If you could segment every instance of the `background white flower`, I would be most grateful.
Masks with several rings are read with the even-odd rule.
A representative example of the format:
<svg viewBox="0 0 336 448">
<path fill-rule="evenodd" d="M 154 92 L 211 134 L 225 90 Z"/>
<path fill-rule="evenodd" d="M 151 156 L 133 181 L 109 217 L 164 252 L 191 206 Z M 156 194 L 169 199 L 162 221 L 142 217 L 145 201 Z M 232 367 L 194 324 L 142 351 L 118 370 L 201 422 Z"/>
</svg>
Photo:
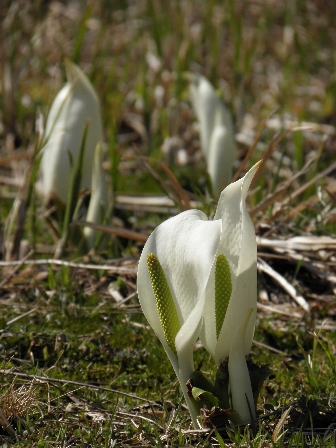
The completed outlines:
<svg viewBox="0 0 336 448">
<path fill-rule="evenodd" d="M 233 124 L 231 114 L 217 95 L 212 85 L 204 76 L 191 74 L 192 81 L 190 85 L 190 95 L 192 104 L 200 124 L 200 131 L 201 147 L 206 159 L 208 172 L 213 186 L 214 193 L 218 196 L 225 186 L 231 182 L 232 176 L 232 166 L 237 157 L 237 149 Z"/>
<path fill-rule="evenodd" d="M 44 145 L 41 163 L 42 185 L 41 191 L 46 201 L 54 198 L 66 204 L 68 194 L 70 166 L 70 155 L 75 166 L 79 153 L 84 131 L 85 124 L 88 123 L 88 128 L 86 136 L 83 166 L 81 177 L 81 188 L 90 189 L 92 184 L 92 175 L 95 149 L 98 142 L 103 140 L 102 120 L 98 98 L 91 84 L 80 68 L 67 59 L 65 62 L 67 82 L 57 95 L 52 105 L 47 119 L 44 137 Z"/>
</svg>

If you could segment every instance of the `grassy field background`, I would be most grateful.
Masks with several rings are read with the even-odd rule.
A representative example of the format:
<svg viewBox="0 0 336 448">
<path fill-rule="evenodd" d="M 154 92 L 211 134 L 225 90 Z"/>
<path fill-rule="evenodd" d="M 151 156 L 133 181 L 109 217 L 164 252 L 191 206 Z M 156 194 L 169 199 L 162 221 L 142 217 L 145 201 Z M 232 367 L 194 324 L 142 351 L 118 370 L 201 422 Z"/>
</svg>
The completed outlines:
<svg viewBox="0 0 336 448">
<path fill-rule="evenodd" d="M 0 268 L 0 447 L 138 447 L 142 446 L 253 447 L 333 447 L 336 421 L 335 391 L 336 199 L 336 4 L 333 0 L 257 1 L 140 0 L 64 1 L 2 0 L 0 7 Z M 269 364 L 275 375 L 262 390 L 256 428 L 194 431 L 179 386 L 162 347 L 141 312 L 136 293 L 137 262 L 146 238 L 159 223 L 193 205 L 212 216 L 217 202 L 207 192 L 206 167 L 200 149 L 198 125 L 189 100 L 186 72 L 203 73 L 213 84 L 233 115 L 240 154 L 234 168 L 237 179 L 261 157 L 264 164 L 247 200 L 258 238 L 258 317 L 252 354 L 255 362 Z M 60 236 L 34 187 L 39 135 L 54 97 L 65 82 L 64 57 L 76 62 L 90 79 L 101 101 L 106 145 L 104 168 L 111 185 L 111 217 L 102 235 L 102 242 L 96 251 L 84 255 L 69 243 L 61 259 L 53 258 Z M 213 374 L 214 368 L 202 346 L 195 351 L 196 364 L 203 359 L 203 370 Z M 179 163 L 181 148 L 188 163 Z"/>
</svg>

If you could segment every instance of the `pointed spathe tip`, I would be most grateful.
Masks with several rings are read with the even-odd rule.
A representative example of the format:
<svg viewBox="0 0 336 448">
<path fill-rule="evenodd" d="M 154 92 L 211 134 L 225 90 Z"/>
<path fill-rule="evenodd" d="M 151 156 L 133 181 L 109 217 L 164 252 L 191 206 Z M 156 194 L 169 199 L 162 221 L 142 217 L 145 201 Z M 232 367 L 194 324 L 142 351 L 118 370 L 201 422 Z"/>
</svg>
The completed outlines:
<svg viewBox="0 0 336 448">
<path fill-rule="evenodd" d="M 98 101 L 97 95 L 91 83 L 80 67 L 68 58 L 64 60 L 67 82 L 82 87 Z"/>
<path fill-rule="evenodd" d="M 257 172 L 260 167 L 261 167 L 263 160 L 264 159 L 261 159 L 253 165 L 245 175 L 244 177 L 238 180 L 238 182 L 244 180 L 245 182 L 245 179 L 249 179 L 250 181 L 250 183 Z"/>
<path fill-rule="evenodd" d="M 249 171 L 250 172 L 253 174 L 253 178 L 254 176 L 258 170 L 262 165 L 263 163 L 263 159 L 259 160 Z"/>
<path fill-rule="evenodd" d="M 67 80 L 70 82 L 75 80 L 76 78 L 84 75 L 81 69 L 73 62 L 68 58 L 65 58 L 64 62 Z"/>
<path fill-rule="evenodd" d="M 252 166 L 247 172 L 244 177 L 240 179 L 240 181 L 247 182 L 251 183 L 257 172 L 262 165 L 263 161 L 263 159 L 261 159 Z"/>
<path fill-rule="evenodd" d="M 263 160 L 260 160 L 250 169 L 240 181 L 242 184 L 241 189 L 242 187 L 242 197 L 245 199 L 247 195 L 248 190 L 257 172 L 262 165 Z"/>
</svg>

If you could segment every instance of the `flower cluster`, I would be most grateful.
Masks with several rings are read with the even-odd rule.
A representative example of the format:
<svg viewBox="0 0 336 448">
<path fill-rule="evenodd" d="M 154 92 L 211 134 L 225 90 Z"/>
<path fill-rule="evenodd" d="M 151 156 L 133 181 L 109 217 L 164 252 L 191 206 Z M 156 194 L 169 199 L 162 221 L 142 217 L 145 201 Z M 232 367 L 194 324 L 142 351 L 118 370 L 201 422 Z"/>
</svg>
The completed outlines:
<svg viewBox="0 0 336 448">
<path fill-rule="evenodd" d="M 258 163 L 241 179 L 229 185 L 221 194 L 214 219 L 210 220 L 200 210 L 188 210 L 164 222 L 155 229 L 145 244 L 139 263 L 138 274 L 138 295 L 145 316 L 163 345 L 179 380 L 195 427 L 199 426 L 200 407 L 196 400 L 203 396 L 211 402 L 225 407 L 230 406 L 238 417 L 239 422 L 248 422 L 255 417 L 255 389 L 252 384 L 246 357 L 250 352 L 254 331 L 257 303 L 257 248 L 253 223 L 247 211 L 245 201 L 249 186 L 258 168 Z M 218 366 L 219 378 L 214 385 L 209 382 L 203 387 L 204 382 L 195 383 L 195 378 L 200 377 L 194 369 L 193 358 L 193 347 L 198 337 Z M 226 371 L 227 381 L 222 381 Z"/>
</svg>

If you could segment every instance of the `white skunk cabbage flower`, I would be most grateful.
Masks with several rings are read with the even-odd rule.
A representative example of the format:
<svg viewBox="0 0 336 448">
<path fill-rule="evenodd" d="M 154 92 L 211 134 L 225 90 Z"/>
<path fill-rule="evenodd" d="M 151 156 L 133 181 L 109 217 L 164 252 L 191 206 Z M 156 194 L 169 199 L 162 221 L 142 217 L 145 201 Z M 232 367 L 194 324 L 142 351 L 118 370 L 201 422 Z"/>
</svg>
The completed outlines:
<svg viewBox="0 0 336 448">
<path fill-rule="evenodd" d="M 96 224 L 102 223 L 108 207 L 108 192 L 105 178 L 102 166 L 102 145 L 100 141 L 97 145 L 95 152 L 92 175 L 91 196 L 87 214 L 86 221 Z M 84 234 L 90 250 L 94 245 L 95 239 L 97 232 L 96 230 L 90 227 L 84 227 Z"/>
<path fill-rule="evenodd" d="M 206 304 L 203 315 L 203 325 L 200 338 L 204 346 L 214 359 L 217 366 L 228 357 L 229 361 L 229 372 L 233 409 L 238 412 L 243 422 L 251 421 L 251 412 L 255 418 L 255 407 L 250 380 L 245 358 L 250 353 L 253 338 L 257 306 L 257 249 L 256 238 L 253 223 L 247 211 L 245 200 L 251 182 L 260 164 L 256 164 L 242 179 L 229 185 L 221 194 L 214 220 L 220 219 L 222 223 L 222 233 L 218 249 L 206 291 Z"/>
<path fill-rule="evenodd" d="M 220 239 L 220 221 L 208 221 L 205 214 L 197 210 L 189 210 L 166 221 L 156 228 L 147 241 L 144 248 L 139 262 L 137 286 L 140 303 L 145 316 L 163 345 L 181 385 L 195 428 L 199 427 L 197 420 L 198 413 L 187 394 L 186 383 L 194 371 L 193 356 L 193 347 L 200 333 L 201 328 L 206 286 L 209 278 L 213 261 Z"/>
<path fill-rule="evenodd" d="M 82 172 L 81 177 L 81 188 L 90 189 L 92 184 L 92 171 L 95 149 L 98 142 L 103 140 L 103 132 L 100 108 L 98 98 L 91 84 L 80 68 L 67 59 L 65 62 L 67 82 L 57 95 L 52 105 L 47 119 L 44 137 L 44 145 L 41 163 L 42 183 L 41 190 L 46 201 L 54 198 L 66 204 L 68 194 L 70 166 L 70 154 L 75 166 L 79 155 L 85 124 L 88 123 Z"/>
<path fill-rule="evenodd" d="M 253 335 L 256 306 L 256 239 L 252 222 L 246 209 L 245 200 L 249 186 L 258 167 L 258 163 L 243 178 L 227 187 L 220 197 L 214 220 L 209 220 L 203 212 L 196 210 L 188 210 L 166 221 L 157 227 L 147 240 L 139 261 L 137 286 L 140 303 L 145 316 L 163 345 L 182 387 L 195 428 L 199 426 L 197 419 L 198 412 L 187 394 L 186 382 L 194 371 L 193 360 L 193 346 L 199 335 L 205 347 L 214 358 L 217 364 L 225 357 L 229 355 L 229 371 L 243 368 L 243 373 L 236 376 L 245 382 L 240 387 L 245 401 L 233 398 L 234 408 L 241 416 L 243 420 L 250 420 L 245 412 L 246 402 L 245 392 L 252 409 L 254 408 L 252 392 L 245 359 L 245 355 L 250 349 Z M 232 394 L 236 394 L 235 374 L 233 373 L 230 385 Z"/>
<path fill-rule="evenodd" d="M 208 172 L 210 177 L 215 195 L 218 196 L 225 186 L 231 182 L 232 176 L 232 167 L 237 157 L 237 149 L 233 124 L 230 113 L 217 95 L 212 85 L 204 76 L 198 75 L 191 75 L 190 96 L 193 107 L 200 124 L 200 131 L 201 147 L 206 159 Z"/>
<path fill-rule="evenodd" d="M 220 197 L 214 220 L 220 220 L 222 224 L 221 238 L 207 288 L 206 295 L 206 309 L 204 313 L 204 323 L 201 336 L 202 342 L 213 358 L 217 365 L 229 355 L 230 349 L 236 329 L 249 310 L 254 310 L 247 326 L 244 347 L 245 356 L 250 353 L 254 331 L 254 325 L 257 303 L 257 249 L 256 238 L 253 223 L 248 213 L 245 201 L 249 186 L 260 164 L 256 164 L 242 179 L 229 185 L 222 193 Z"/>
</svg>

